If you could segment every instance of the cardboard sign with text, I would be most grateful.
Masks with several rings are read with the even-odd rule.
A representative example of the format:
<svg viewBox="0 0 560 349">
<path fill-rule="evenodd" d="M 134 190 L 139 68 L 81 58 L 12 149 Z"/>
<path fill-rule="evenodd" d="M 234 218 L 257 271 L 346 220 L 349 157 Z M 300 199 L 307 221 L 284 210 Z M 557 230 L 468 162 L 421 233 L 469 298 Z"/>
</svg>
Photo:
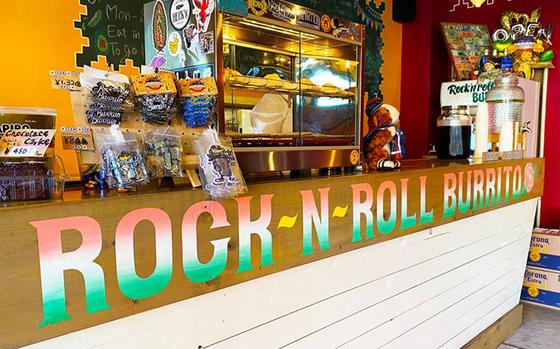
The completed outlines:
<svg viewBox="0 0 560 349">
<path fill-rule="evenodd" d="M 6 131 L 0 140 L 0 157 L 43 157 L 53 138 L 55 133 L 55 129 L 23 129 L 21 130 L 10 130 Z"/>
<path fill-rule="evenodd" d="M 73 127 L 61 127 L 61 135 L 62 139 L 63 149 L 67 150 L 84 151 L 95 151 L 92 129 L 91 128 Z"/>
<path fill-rule="evenodd" d="M 80 74 L 79 72 L 72 71 L 68 71 L 50 70 L 49 73 L 51 83 L 51 87 L 54 89 L 66 90 L 71 91 L 81 91 Z"/>
</svg>

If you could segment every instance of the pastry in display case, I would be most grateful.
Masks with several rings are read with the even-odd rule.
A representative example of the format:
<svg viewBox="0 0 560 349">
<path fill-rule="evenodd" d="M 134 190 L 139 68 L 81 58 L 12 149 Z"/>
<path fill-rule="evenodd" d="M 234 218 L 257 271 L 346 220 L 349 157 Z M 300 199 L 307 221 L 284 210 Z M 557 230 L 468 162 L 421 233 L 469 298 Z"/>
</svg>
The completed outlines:
<svg viewBox="0 0 560 349">
<path fill-rule="evenodd" d="M 224 76 L 219 125 L 220 132 L 232 138 L 240 165 L 245 172 L 254 172 L 342 167 L 357 165 L 359 160 L 362 77 L 362 51 L 363 27 L 359 25 L 286 2 L 277 0 L 264 11 L 256 11 L 249 6 L 249 15 L 244 18 L 228 14 L 219 14 L 218 51 L 217 67 L 218 77 Z"/>
</svg>

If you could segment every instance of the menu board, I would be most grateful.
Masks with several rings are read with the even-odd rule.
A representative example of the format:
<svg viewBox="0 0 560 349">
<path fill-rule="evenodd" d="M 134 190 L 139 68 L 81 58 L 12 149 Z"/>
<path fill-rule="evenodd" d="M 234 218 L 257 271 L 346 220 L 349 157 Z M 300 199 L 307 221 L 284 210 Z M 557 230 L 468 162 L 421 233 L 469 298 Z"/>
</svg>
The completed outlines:
<svg viewBox="0 0 560 349">
<path fill-rule="evenodd" d="M 82 14 L 80 20 L 75 22 L 75 27 L 81 29 L 83 37 L 89 38 L 89 46 L 84 47 L 82 53 L 76 53 L 76 60 L 77 66 L 89 65 L 93 61 L 97 61 L 97 56 L 101 55 L 106 57 L 109 64 L 116 65 L 125 64 L 126 59 L 132 59 L 135 65 L 141 65 L 144 61 L 144 43 L 143 32 L 144 28 L 141 2 L 133 0 L 80 0 L 80 4 L 86 6 L 87 14 Z"/>
<path fill-rule="evenodd" d="M 155 68 L 161 68 L 174 71 L 183 71 L 188 73 L 190 78 L 209 77 L 214 75 L 215 50 L 216 46 L 215 38 L 216 20 L 216 0 L 157 0 L 144 4 L 144 39 L 146 56 L 145 64 Z"/>
<path fill-rule="evenodd" d="M 457 80 L 467 80 L 475 78 L 474 73 L 478 66 L 478 62 L 486 49 L 492 49 L 492 43 L 489 32 L 488 27 L 484 25 L 453 23 L 442 23 L 442 29 L 450 57 L 453 63 L 457 76 Z"/>
</svg>

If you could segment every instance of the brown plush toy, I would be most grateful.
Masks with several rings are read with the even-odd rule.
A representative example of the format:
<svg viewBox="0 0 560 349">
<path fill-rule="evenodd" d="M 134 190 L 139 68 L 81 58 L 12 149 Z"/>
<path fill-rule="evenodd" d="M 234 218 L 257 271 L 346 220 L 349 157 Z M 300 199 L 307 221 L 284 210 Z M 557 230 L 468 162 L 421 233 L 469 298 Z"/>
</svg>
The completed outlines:
<svg viewBox="0 0 560 349">
<path fill-rule="evenodd" d="M 394 107 L 387 104 L 382 104 L 381 99 L 373 98 L 368 101 L 366 109 L 366 113 L 368 117 L 368 133 L 364 140 L 364 151 L 366 163 L 368 169 L 388 170 L 393 170 L 400 167 L 400 161 L 404 155 L 404 137 L 399 127 L 399 120 L 400 112 Z"/>
</svg>

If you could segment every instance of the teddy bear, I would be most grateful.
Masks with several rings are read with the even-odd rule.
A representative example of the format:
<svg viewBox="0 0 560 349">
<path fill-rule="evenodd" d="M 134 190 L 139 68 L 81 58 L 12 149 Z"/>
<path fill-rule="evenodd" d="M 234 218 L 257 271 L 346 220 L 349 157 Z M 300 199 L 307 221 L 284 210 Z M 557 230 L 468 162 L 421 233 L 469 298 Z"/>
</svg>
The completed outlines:
<svg viewBox="0 0 560 349">
<path fill-rule="evenodd" d="M 404 157 L 405 153 L 404 146 L 404 135 L 400 127 L 400 113 L 393 105 L 385 104 L 378 98 L 371 98 L 367 103 L 365 112 L 368 119 L 368 132 L 364 139 L 364 147 L 365 163 L 368 169 L 387 170 L 394 170 L 400 168 L 400 162 Z"/>
</svg>

